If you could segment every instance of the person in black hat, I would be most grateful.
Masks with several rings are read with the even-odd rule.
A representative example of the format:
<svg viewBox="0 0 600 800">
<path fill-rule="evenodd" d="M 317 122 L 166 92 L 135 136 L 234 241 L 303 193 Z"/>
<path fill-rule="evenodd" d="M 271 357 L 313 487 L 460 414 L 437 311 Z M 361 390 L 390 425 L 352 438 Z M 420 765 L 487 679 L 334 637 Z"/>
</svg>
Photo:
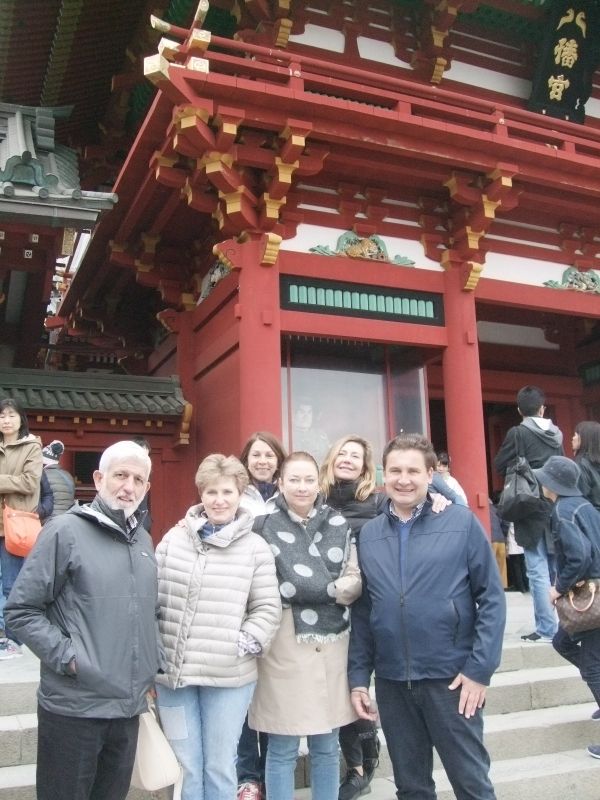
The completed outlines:
<svg viewBox="0 0 600 800">
<path fill-rule="evenodd" d="M 554 540 L 557 564 L 557 573 L 555 583 L 550 590 L 550 599 L 553 603 L 581 579 L 600 578 L 600 513 L 582 495 L 579 487 L 580 469 L 573 460 L 560 456 L 552 456 L 542 468 L 533 470 L 546 496 L 554 505 L 551 520 L 551 527 Z M 559 626 L 552 643 L 557 652 L 578 668 L 596 701 L 600 705 L 600 629 L 586 631 L 572 638 Z M 600 745 L 590 745 L 587 753 L 596 758 L 600 758 Z M 595 719 L 600 719 L 600 708 L 591 716 Z"/>
</svg>

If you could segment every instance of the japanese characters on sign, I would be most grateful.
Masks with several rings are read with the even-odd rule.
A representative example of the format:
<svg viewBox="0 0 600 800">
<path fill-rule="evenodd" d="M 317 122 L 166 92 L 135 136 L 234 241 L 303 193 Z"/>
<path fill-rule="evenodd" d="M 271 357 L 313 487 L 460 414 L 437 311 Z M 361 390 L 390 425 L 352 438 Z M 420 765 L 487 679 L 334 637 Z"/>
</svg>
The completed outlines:
<svg viewBox="0 0 600 800">
<path fill-rule="evenodd" d="M 550 8 L 545 38 L 541 47 L 529 102 L 530 110 L 582 123 L 585 118 L 585 104 L 591 93 L 593 74 L 600 61 L 600 10 L 597 0 L 556 0 Z"/>
</svg>

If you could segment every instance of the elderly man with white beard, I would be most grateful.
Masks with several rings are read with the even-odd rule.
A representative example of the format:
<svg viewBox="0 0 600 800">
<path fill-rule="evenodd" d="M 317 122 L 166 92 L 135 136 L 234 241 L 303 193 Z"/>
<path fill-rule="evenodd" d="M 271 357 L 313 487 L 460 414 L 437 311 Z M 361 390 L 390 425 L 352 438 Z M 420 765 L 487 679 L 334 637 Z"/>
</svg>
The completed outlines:
<svg viewBox="0 0 600 800">
<path fill-rule="evenodd" d="M 132 441 L 121 441 L 105 449 L 93 477 L 98 494 L 89 505 L 77 506 L 47 523 L 26 561 L 8 599 L 4 615 L 20 639 L 41 659 L 41 671 L 38 698 L 38 747 L 36 784 L 38 800 L 123 800 L 128 792 L 136 749 L 139 714 L 146 710 L 146 696 L 163 661 L 157 626 L 157 571 L 151 539 L 135 515 L 148 489 L 151 461 L 146 451 Z"/>
</svg>

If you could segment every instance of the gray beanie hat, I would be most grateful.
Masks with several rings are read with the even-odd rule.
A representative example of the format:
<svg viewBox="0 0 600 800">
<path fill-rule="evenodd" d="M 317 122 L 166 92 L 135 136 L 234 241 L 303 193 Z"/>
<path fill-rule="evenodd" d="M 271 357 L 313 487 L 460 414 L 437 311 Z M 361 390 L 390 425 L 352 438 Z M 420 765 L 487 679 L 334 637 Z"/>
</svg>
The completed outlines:
<svg viewBox="0 0 600 800">
<path fill-rule="evenodd" d="M 532 470 L 540 484 L 556 494 L 560 496 L 577 496 L 581 494 L 578 484 L 580 473 L 580 467 L 572 460 L 563 456 L 551 456 L 543 467 Z"/>
</svg>

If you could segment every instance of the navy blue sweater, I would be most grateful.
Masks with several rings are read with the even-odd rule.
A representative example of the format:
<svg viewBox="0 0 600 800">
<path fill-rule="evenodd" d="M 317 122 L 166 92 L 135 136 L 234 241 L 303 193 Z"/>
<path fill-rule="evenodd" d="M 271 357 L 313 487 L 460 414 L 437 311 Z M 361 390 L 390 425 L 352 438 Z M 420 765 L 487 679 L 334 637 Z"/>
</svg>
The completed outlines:
<svg viewBox="0 0 600 800">
<path fill-rule="evenodd" d="M 402 525 L 388 510 L 363 526 L 359 546 L 359 558 L 363 581 L 363 594 L 353 606 L 348 670 L 350 687 L 368 686 L 373 669 L 377 677 L 401 681 L 428 679 L 453 679 L 459 672 L 480 683 L 487 685 L 500 660 L 506 611 L 504 593 L 493 553 L 484 531 L 474 514 L 464 506 L 452 505 L 440 514 L 433 514 L 428 500 L 422 512 L 401 537 Z"/>
</svg>

